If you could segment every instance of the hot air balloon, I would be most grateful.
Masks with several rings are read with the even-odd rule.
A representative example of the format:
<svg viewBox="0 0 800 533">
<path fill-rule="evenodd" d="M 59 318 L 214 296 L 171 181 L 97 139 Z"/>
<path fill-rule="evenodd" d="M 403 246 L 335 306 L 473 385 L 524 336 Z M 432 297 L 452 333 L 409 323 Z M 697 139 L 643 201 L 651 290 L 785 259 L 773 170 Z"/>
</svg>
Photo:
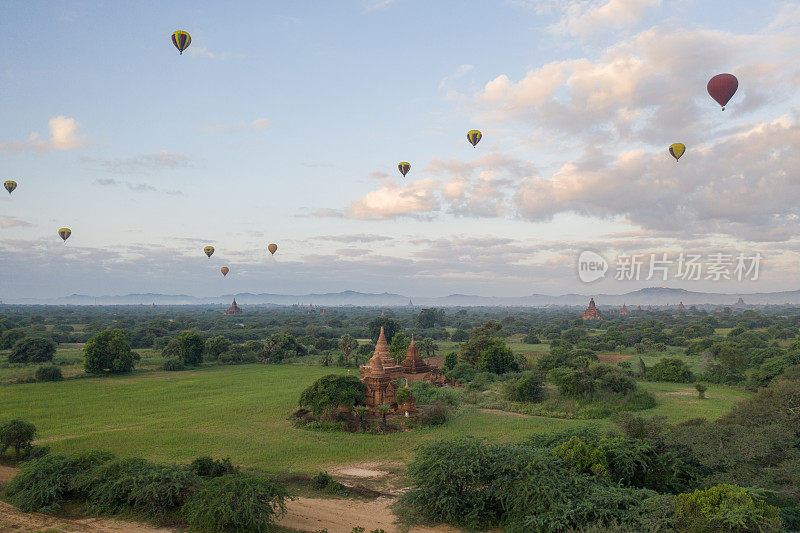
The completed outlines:
<svg viewBox="0 0 800 533">
<path fill-rule="evenodd" d="M 181 56 L 184 50 L 188 48 L 191 43 L 191 37 L 188 32 L 179 30 L 172 33 L 172 41 L 175 46 L 179 51 Z"/>
<path fill-rule="evenodd" d="M 274 255 L 277 250 L 277 245 L 273 243 L 272 243 L 267 246 L 268 251 L 273 255 Z"/>
<path fill-rule="evenodd" d="M 678 161 L 685 151 L 685 145 L 681 143 L 674 143 L 670 145 L 668 150 L 671 155 Z"/>
<path fill-rule="evenodd" d="M 404 178 L 408 172 L 409 172 L 411 167 L 410 163 L 406 162 L 401 162 L 398 164 L 398 168 L 401 174 L 402 174 Z"/>
<path fill-rule="evenodd" d="M 225 277 L 229 271 L 229 268 L 225 266 L 223 266 L 222 268 L 221 266 L 220 272 L 222 273 L 223 277 Z"/>
<path fill-rule="evenodd" d="M 215 250 L 213 246 L 207 246 L 205 247 L 204 248 L 204 252 L 208 257 L 209 258 L 213 255 L 214 251 Z"/>
<path fill-rule="evenodd" d="M 59 236 L 61 237 L 65 244 L 66 244 L 66 240 L 70 237 L 72 231 L 68 228 L 60 228 L 58 231 Z"/>
<path fill-rule="evenodd" d="M 714 76 L 710 79 L 707 85 L 707 91 L 714 100 L 722 106 L 723 112 L 728 102 L 738 89 L 738 79 L 732 74 L 725 73 Z"/>
<path fill-rule="evenodd" d="M 475 147 L 482 137 L 482 133 L 478 130 L 470 130 L 467 134 L 467 138 L 470 143 Z"/>
<path fill-rule="evenodd" d="M 10 195 L 17 187 L 17 183 L 12 180 L 8 180 L 4 182 L 4 187 L 8 192 Z"/>
</svg>

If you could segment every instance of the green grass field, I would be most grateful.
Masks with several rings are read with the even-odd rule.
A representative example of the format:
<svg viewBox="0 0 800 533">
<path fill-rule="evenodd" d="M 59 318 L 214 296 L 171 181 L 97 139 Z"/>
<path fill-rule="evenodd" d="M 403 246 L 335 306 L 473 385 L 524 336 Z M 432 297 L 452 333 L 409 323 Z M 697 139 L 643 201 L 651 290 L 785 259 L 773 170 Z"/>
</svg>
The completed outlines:
<svg viewBox="0 0 800 533">
<path fill-rule="evenodd" d="M 607 425 L 609 421 L 587 421 L 515 416 L 511 414 L 484 412 L 472 407 L 464 407 L 444 426 L 386 435 L 331 433 L 294 428 L 286 418 L 295 408 L 300 392 L 317 378 L 332 372 L 344 373 L 343 369 L 293 365 L 253 365 L 221 366 L 181 372 L 153 371 L 121 377 L 95 377 L 52 383 L 19 384 L 0 387 L 0 419 L 19 417 L 34 423 L 39 430 L 39 438 L 55 451 L 71 451 L 96 448 L 109 450 L 122 456 L 141 456 L 158 461 L 187 462 L 201 454 L 231 458 L 235 463 L 264 472 L 287 473 L 311 473 L 336 465 L 367 461 L 405 461 L 413 457 L 415 446 L 421 442 L 470 434 L 498 441 L 520 440 L 531 434 L 590 424 Z M 660 403 L 658 407 L 642 414 L 663 414 L 676 421 L 703 416 L 714 418 L 725 413 L 743 392 L 713 386 L 708 390 L 708 400 L 698 400 L 692 385 L 642 383 L 643 387 L 656 395 Z"/>
<path fill-rule="evenodd" d="M 19 384 L 0 388 L 0 419 L 21 417 L 35 424 L 43 441 L 55 451 L 70 451 L 93 448 L 106 449 L 120 455 L 144 457 L 160 461 L 187 462 L 199 455 L 230 456 L 234 463 L 266 472 L 311 473 L 332 465 L 366 461 L 404 461 L 412 457 L 415 445 L 423 441 L 468 434 L 490 437 L 498 441 L 517 440 L 535 432 L 545 432 L 586 423 L 582 422 L 486 413 L 467 407 L 445 426 L 387 435 L 368 435 L 320 432 L 294 428 L 286 418 L 295 408 L 300 392 L 318 377 L 341 369 L 302 366 L 254 364 L 250 365 L 213 367 L 183 372 L 158 372 L 122 377 L 90 378 L 51 383 Z"/>
</svg>

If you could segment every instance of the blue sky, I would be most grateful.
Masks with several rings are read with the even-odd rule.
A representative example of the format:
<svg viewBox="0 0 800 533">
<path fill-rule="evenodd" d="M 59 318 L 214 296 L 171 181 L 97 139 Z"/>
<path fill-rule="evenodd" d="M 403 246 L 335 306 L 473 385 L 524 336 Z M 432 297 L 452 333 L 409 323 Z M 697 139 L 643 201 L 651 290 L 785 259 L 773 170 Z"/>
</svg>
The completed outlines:
<svg viewBox="0 0 800 533">
<path fill-rule="evenodd" d="M 212 294 L 231 292 L 389 291 L 415 295 L 621 292 L 657 283 L 605 280 L 588 287 L 578 281 L 574 265 L 581 250 L 596 249 L 610 260 L 621 253 L 761 252 L 766 259 L 758 282 L 671 282 L 661 284 L 722 292 L 796 289 L 799 157 L 792 150 L 800 136 L 797 114 L 800 74 L 795 60 L 800 10 L 790 2 L 749 3 L 637 0 L 443 1 L 356 1 L 348 2 L 156 2 L 8 2 L 0 26 L 0 95 L 0 175 L 19 181 L 17 192 L 0 200 L 0 298 L 141 292 Z M 705 93 L 705 80 L 720 72 L 734 72 L 741 87 L 724 114 Z M 176 28 L 191 32 L 192 46 L 180 57 L 168 38 Z M 677 165 L 665 152 L 675 140 L 687 143 L 687 153 Z M 466 142 L 465 132 L 476 127 L 485 134 L 476 150 Z M 61 225 L 74 233 L 65 247 L 55 233 Z M 395 167 L 403 159 L 413 164 L 404 180 Z M 218 248 L 210 262 L 201 253 L 205 243 Z M 273 259 L 264 250 L 269 241 L 280 245 Z M 224 280 L 217 270 L 224 264 L 232 270 Z"/>
</svg>

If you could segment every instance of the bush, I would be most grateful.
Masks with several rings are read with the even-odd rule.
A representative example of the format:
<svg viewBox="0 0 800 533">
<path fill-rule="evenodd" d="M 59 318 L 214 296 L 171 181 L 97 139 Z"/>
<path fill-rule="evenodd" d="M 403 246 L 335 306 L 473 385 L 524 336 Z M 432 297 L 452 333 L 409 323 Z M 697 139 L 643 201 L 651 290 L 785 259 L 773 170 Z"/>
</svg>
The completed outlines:
<svg viewBox="0 0 800 533">
<path fill-rule="evenodd" d="M 91 512 L 103 514 L 114 514 L 129 511 L 140 512 L 149 517 L 159 517 L 182 506 L 191 492 L 199 483 L 198 478 L 187 466 L 159 465 L 140 458 L 125 458 L 112 460 L 94 468 L 90 475 L 79 476 L 73 484 L 75 492 L 86 497 L 87 507 Z"/>
<path fill-rule="evenodd" d="M 288 493 L 284 486 L 266 479 L 240 474 L 228 474 L 208 480 L 183 507 L 182 514 L 195 529 L 209 531 L 242 531 L 269 532 L 275 520 L 285 512 L 285 501 L 288 497 Z"/>
<path fill-rule="evenodd" d="M 183 362 L 183 360 L 178 357 L 168 357 L 164 362 L 162 366 L 163 370 L 170 371 L 181 371 L 187 369 Z"/>
<path fill-rule="evenodd" d="M 583 369 L 572 370 L 565 368 L 558 368 L 550 373 L 551 380 L 557 385 L 561 394 L 570 397 L 591 399 L 610 394 L 628 394 L 634 391 L 636 386 L 635 381 L 622 370 L 614 366 L 602 363 L 594 363 Z"/>
<path fill-rule="evenodd" d="M 203 456 L 195 459 L 190 465 L 190 469 L 199 477 L 218 477 L 226 474 L 237 473 L 238 469 L 232 464 L 229 458 L 227 458 L 220 460 L 215 460 L 207 456 Z"/>
<path fill-rule="evenodd" d="M 647 369 L 647 379 L 651 381 L 664 382 L 688 383 L 693 381 L 693 375 L 687 364 L 682 359 L 665 357 L 660 359 L 657 363 Z"/>
<path fill-rule="evenodd" d="M 461 390 L 453 387 L 437 387 L 429 383 L 423 382 L 411 382 L 409 386 L 417 404 L 422 405 L 432 404 L 436 402 L 442 402 L 452 406 L 458 405 L 461 395 Z"/>
<path fill-rule="evenodd" d="M 698 532 L 742 532 L 746 531 L 773 532 L 783 531 L 783 526 L 778 509 L 765 503 L 746 489 L 735 485 L 723 484 L 685 494 L 679 494 L 676 499 L 674 516 L 680 526 L 687 531 Z"/>
<path fill-rule="evenodd" d="M 87 342 L 84 349 L 84 368 L 87 373 L 102 373 L 106 372 L 117 373 L 128 373 L 134 368 L 134 360 L 129 343 L 123 331 L 115 329 L 100 332 Z"/>
<path fill-rule="evenodd" d="M 695 385 L 696 391 L 697 389 L 699 399 L 705 399 L 705 394 L 708 388 L 706 384 L 701 382 L 696 382 Z"/>
<path fill-rule="evenodd" d="M 446 376 L 462 384 L 466 383 L 472 380 L 478 371 L 471 365 L 467 363 L 459 363 L 453 367 L 450 371 L 444 373 Z"/>
<path fill-rule="evenodd" d="M 61 370 L 58 366 L 54 365 L 48 365 L 37 368 L 35 375 L 36 380 L 40 382 L 50 382 L 59 381 L 63 380 L 63 376 Z"/>
<path fill-rule="evenodd" d="M 541 402 L 544 396 L 543 386 L 543 379 L 539 376 L 532 374 L 524 376 L 515 382 L 511 382 L 511 389 L 509 395 L 509 400 L 520 402 Z"/>
<path fill-rule="evenodd" d="M 541 342 L 539 338 L 536 334 L 532 333 L 528 333 L 523 339 L 523 343 L 528 344 L 540 344 Z"/>
<path fill-rule="evenodd" d="M 443 370 L 446 372 L 454 368 L 458 363 L 458 353 L 453 351 L 446 354 L 444 359 Z"/>
<path fill-rule="evenodd" d="M 277 333 L 270 336 L 266 342 L 264 351 L 263 362 L 270 363 L 278 363 L 287 358 L 303 356 L 307 353 L 306 347 L 299 343 L 294 336 L 286 333 Z"/>
<path fill-rule="evenodd" d="M 50 454 L 24 464 L 18 473 L 6 487 L 6 492 L 11 502 L 25 512 L 43 511 L 48 512 L 58 509 L 64 500 L 69 496 L 73 489 L 72 484 L 80 474 L 85 475 L 96 466 L 113 459 L 113 455 L 106 452 L 88 451 L 71 455 L 57 454 Z"/>
<path fill-rule="evenodd" d="M 366 391 L 366 387 L 357 376 L 350 376 L 328 375 L 317 380 L 302 393 L 299 399 L 299 406 L 310 407 L 317 417 L 324 410 L 328 408 L 336 408 L 341 405 L 351 407 L 364 403 Z"/>
<path fill-rule="evenodd" d="M 15 458 L 19 459 L 23 451 L 27 454 L 31 447 L 36 434 L 36 429 L 34 425 L 19 419 L 15 419 L 0 425 L 0 456 L 4 455 L 8 448 L 14 448 L 15 452 Z"/>
<path fill-rule="evenodd" d="M 55 355 L 56 349 L 56 343 L 50 339 L 32 337 L 28 337 L 15 342 L 11 352 L 8 356 L 9 363 L 38 363 L 51 361 Z"/>
<path fill-rule="evenodd" d="M 177 338 L 177 355 L 182 361 L 185 366 L 195 366 L 201 364 L 203 359 L 203 355 L 205 348 L 205 342 L 202 336 L 197 331 L 182 331 Z"/>
<path fill-rule="evenodd" d="M 416 424 L 422 426 L 436 426 L 444 424 L 450 418 L 450 407 L 444 402 L 438 401 L 429 406 L 422 408 L 416 419 Z"/>
<path fill-rule="evenodd" d="M 311 481 L 311 486 L 318 490 L 323 490 L 331 494 L 342 495 L 347 495 L 348 492 L 345 486 L 333 479 L 331 475 L 326 472 L 319 472 Z"/>
<path fill-rule="evenodd" d="M 412 395 L 410 389 L 405 387 L 399 389 L 396 395 L 396 401 L 398 405 L 402 405 L 406 403 L 411 399 Z"/>
<path fill-rule="evenodd" d="M 217 360 L 221 354 L 228 352 L 231 348 L 232 343 L 229 339 L 223 336 L 215 336 L 217 337 L 210 338 L 205 341 L 205 354 L 209 360 Z"/>
</svg>

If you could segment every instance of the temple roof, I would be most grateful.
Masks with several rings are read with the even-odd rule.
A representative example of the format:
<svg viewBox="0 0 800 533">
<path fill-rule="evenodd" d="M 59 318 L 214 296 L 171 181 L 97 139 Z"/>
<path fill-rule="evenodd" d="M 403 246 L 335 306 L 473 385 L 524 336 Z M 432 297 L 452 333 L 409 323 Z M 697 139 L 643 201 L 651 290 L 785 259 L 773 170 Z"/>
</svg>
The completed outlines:
<svg viewBox="0 0 800 533">
<path fill-rule="evenodd" d="M 385 337 L 384 329 L 382 326 L 381 328 L 379 336 L 375 349 L 374 354 L 380 357 L 384 367 L 394 367 L 398 365 L 391 355 L 389 345 Z"/>
</svg>

